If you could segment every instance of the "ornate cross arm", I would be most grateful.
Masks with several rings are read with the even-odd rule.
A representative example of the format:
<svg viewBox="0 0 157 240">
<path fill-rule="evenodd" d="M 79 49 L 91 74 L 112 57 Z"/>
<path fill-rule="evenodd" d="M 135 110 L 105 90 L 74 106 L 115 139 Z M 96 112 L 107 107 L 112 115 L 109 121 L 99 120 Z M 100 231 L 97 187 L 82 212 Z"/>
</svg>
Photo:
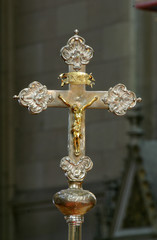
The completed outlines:
<svg viewBox="0 0 157 240">
<path fill-rule="evenodd" d="M 118 84 L 114 87 L 109 89 L 107 96 L 108 97 L 104 97 L 103 102 L 106 104 L 108 104 L 108 109 L 109 111 L 114 113 L 117 115 L 121 116 L 125 114 L 127 110 L 133 108 L 136 104 L 137 102 L 141 102 L 142 100 L 141 98 L 137 98 L 134 92 L 127 90 L 126 86 L 122 84 Z"/>
<path fill-rule="evenodd" d="M 28 88 L 21 90 L 18 96 L 16 95 L 13 97 L 16 99 L 18 99 L 19 103 L 24 106 L 27 107 L 30 112 L 34 114 L 40 113 L 42 111 L 47 109 L 47 104 L 52 101 L 53 101 L 53 98 L 51 94 L 50 95 L 45 85 L 43 85 L 40 83 L 36 81 L 35 81 L 30 84 L 29 84 Z"/>
<path fill-rule="evenodd" d="M 73 138 L 72 140 L 74 149 L 74 155 L 82 157 L 85 153 L 84 149 L 85 149 L 84 122 L 84 112 L 86 108 L 101 108 L 107 109 L 117 115 L 124 115 L 127 110 L 135 106 L 137 102 L 142 100 L 136 97 L 135 93 L 129 90 L 122 84 L 118 84 L 114 87 L 109 89 L 109 91 L 86 91 L 85 88 L 81 87 L 83 84 L 78 84 L 76 76 L 79 76 L 79 83 L 82 75 L 83 80 L 81 81 L 84 83 L 84 74 L 80 74 L 71 72 L 70 74 L 71 80 L 74 74 L 75 81 L 73 81 L 73 88 L 67 91 L 51 90 L 47 90 L 46 86 L 44 86 L 38 82 L 34 82 L 30 84 L 28 88 L 23 89 L 18 96 L 13 96 L 18 99 L 19 103 L 24 106 L 28 108 L 31 113 L 36 114 L 42 111 L 47 109 L 47 107 L 66 107 L 70 108 L 73 116 L 71 126 L 69 127 Z M 72 153 L 70 157 L 73 157 L 73 153 Z M 82 156 L 81 153 L 81 148 L 82 150 Z M 78 160 L 76 158 L 76 163 Z"/>
<path fill-rule="evenodd" d="M 16 99 L 18 99 L 18 101 L 22 106 L 27 107 L 30 112 L 30 113 L 35 114 L 41 113 L 43 111 L 47 109 L 47 107 L 66 107 L 58 98 L 59 94 L 62 94 L 66 96 L 67 97 L 69 91 L 53 90 L 47 90 L 47 87 L 36 81 L 35 81 L 30 84 L 29 84 L 28 88 L 23 88 L 25 89 L 21 90 L 19 94 L 14 96 L 13 98 Z"/>
<path fill-rule="evenodd" d="M 80 98 L 89 100 L 96 95 L 99 100 L 95 102 L 90 106 L 86 107 L 93 109 L 97 108 L 102 109 L 107 109 L 111 112 L 115 113 L 117 115 L 125 115 L 127 110 L 133 108 L 136 104 L 142 100 L 141 98 L 137 98 L 134 92 L 127 90 L 126 86 L 122 84 L 118 84 L 114 87 L 109 89 L 109 91 L 85 91 L 81 92 L 81 96 L 74 97 L 73 91 L 69 90 L 70 91 L 52 90 L 47 90 L 47 87 L 36 81 L 34 81 L 26 88 L 19 92 L 19 96 L 15 95 L 14 98 L 18 100 L 20 104 L 28 108 L 29 111 L 33 114 L 37 114 L 48 108 L 46 107 L 66 107 L 64 103 L 58 100 L 59 96 L 63 96 L 70 101 L 73 97 L 74 100 L 73 103 L 77 101 Z"/>
</svg>

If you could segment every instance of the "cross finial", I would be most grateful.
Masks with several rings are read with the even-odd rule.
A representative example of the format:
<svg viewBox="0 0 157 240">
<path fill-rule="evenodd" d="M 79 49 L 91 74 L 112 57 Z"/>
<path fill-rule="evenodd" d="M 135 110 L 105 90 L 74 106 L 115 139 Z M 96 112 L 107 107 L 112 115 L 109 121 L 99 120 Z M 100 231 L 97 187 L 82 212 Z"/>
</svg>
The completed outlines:
<svg viewBox="0 0 157 240">
<path fill-rule="evenodd" d="M 74 31 L 75 35 L 78 35 L 79 31 L 80 30 L 76 29 Z"/>
<path fill-rule="evenodd" d="M 82 65 L 87 65 L 92 57 L 93 57 L 93 49 L 89 46 L 85 44 L 85 39 L 78 35 L 79 32 L 76 28 L 74 31 L 75 35 L 70 38 L 67 43 L 67 45 L 61 48 L 61 55 L 65 62 L 66 63 L 69 65 L 73 65 L 74 72 L 75 71 L 80 71 Z"/>
</svg>

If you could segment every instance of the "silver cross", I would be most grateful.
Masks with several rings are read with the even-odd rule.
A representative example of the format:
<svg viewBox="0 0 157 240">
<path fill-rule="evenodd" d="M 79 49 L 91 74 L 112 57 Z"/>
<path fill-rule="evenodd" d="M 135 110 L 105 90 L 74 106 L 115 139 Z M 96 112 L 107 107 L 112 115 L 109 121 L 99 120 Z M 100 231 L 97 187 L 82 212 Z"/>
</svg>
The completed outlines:
<svg viewBox="0 0 157 240">
<path fill-rule="evenodd" d="M 141 101 L 141 98 L 137 98 L 134 92 L 127 90 L 126 86 L 120 83 L 106 91 L 86 91 L 85 85 L 93 86 L 96 83 L 92 75 L 86 73 L 86 67 L 93 55 L 93 49 L 85 44 L 85 40 L 80 36 L 78 34 L 78 30 L 75 30 L 75 34 L 68 40 L 67 45 L 61 49 L 61 55 L 65 62 L 69 67 L 69 72 L 60 74 L 59 78 L 61 81 L 61 87 L 69 83 L 69 90 L 47 90 L 47 87 L 36 81 L 32 83 L 26 88 L 21 91 L 18 96 L 13 97 L 17 98 L 20 104 L 28 108 L 28 109 L 33 115 L 41 112 L 49 107 L 58 107 L 69 108 L 68 146 L 68 156 L 62 158 L 60 165 L 69 181 L 69 188 L 61 191 L 54 196 L 54 201 L 56 205 L 65 216 L 68 223 L 80 226 L 83 220 L 83 215 L 91 208 L 95 205 L 96 201 L 95 196 L 91 193 L 82 189 L 82 182 L 87 172 L 92 168 L 93 164 L 90 158 L 85 155 L 85 111 L 87 108 L 98 109 L 105 109 L 117 115 L 121 116 L 125 114 L 127 110 L 133 108 L 136 104 L 136 103 Z M 72 228 L 69 231 L 70 237 L 71 235 Z"/>
</svg>

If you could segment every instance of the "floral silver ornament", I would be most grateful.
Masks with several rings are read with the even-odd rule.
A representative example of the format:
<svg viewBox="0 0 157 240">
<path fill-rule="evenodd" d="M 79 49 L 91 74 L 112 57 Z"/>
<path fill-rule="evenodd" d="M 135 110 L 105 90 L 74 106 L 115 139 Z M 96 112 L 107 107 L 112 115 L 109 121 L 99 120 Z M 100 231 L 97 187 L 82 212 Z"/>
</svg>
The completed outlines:
<svg viewBox="0 0 157 240">
<path fill-rule="evenodd" d="M 84 178 L 87 172 L 88 171 L 92 169 L 93 165 L 93 163 L 89 157 L 85 156 L 81 157 L 81 158 L 76 164 L 75 162 L 71 160 L 69 156 L 65 156 L 67 157 L 63 157 L 61 160 L 60 166 L 65 173 L 66 177 L 71 181 L 83 181 Z"/>
<path fill-rule="evenodd" d="M 81 69 L 81 65 L 85 65 L 89 63 L 90 60 L 93 56 L 93 50 L 90 46 L 86 45 L 85 44 L 85 39 L 78 35 L 78 30 L 75 30 L 75 35 L 68 40 L 67 45 L 62 48 L 61 51 L 61 55 L 67 64 L 72 65 L 75 70 L 75 71 L 79 71 Z"/>
<path fill-rule="evenodd" d="M 126 86 L 122 84 L 118 84 L 112 88 L 110 88 L 108 92 L 108 96 L 104 99 L 103 98 L 104 103 L 107 103 L 108 105 L 108 109 L 109 111 L 114 113 L 117 115 L 121 116 L 125 114 L 127 110 L 133 108 L 136 104 L 136 103 L 141 101 L 141 98 L 137 98 L 134 92 L 127 90 Z"/>
<path fill-rule="evenodd" d="M 23 89 L 19 94 L 18 96 L 14 96 L 14 98 L 18 98 L 19 103 L 24 106 L 27 107 L 30 112 L 34 114 L 37 114 L 47 109 L 47 103 L 53 100 L 51 95 L 47 93 L 49 92 L 48 91 L 45 85 L 43 85 L 40 83 L 36 81 L 35 81 L 30 84 L 29 84 L 28 88 Z"/>
</svg>

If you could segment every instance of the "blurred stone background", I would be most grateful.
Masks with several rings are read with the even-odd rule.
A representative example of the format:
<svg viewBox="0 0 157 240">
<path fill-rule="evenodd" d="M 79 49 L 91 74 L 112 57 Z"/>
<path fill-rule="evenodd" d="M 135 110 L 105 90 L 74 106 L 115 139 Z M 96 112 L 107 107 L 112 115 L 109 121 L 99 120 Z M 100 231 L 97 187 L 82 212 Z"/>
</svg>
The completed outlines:
<svg viewBox="0 0 157 240">
<path fill-rule="evenodd" d="M 68 186 L 63 172 L 59 168 L 60 159 L 67 154 L 67 136 L 68 114 L 67 109 L 48 109 L 38 115 L 32 115 L 24 108 L 20 106 L 12 98 L 13 94 L 18 94 L 20 90 L 28 86 L 31 82 L 36 80 L 47 86 L 48 89 L 60 89 L 59 74 L 67 71 L 67 66 L 60 57 L 60 50 L 73 34 L 74 29 L 79 29 L 79 33 L 95 51 L 94 57 L 87 67 L 87 73 L 92 72 L 96 82 L 93 90 L 107 90 L 118 83 L 123 83 L 130 89 L 136 92 L 138 96 L 143 97 L 143 114 L 144 118 L 143 125 L 146 139 L 157 139 L 157 133 L 157 96 L 157 50 L 156 46 L 157 34 L 157 17 L 156 13 L 138 10 L 133 7 L 133 2 L 125 0 L 37 0 L 0 0 L 1 17 L 0 26 L 0 65 L 1 141 L 1 159 L 0 166 L 1 190 L 0 232 L 2 240 L 34 240 L 67 239 L 67 225 L 63 217 L 51 202 L 52 196 L 56 192 Z M 125 117 L 119 117 L 102 110 L 88 110 L 86 114 L 86 154 L 94 161 L 94 167 L 85 179 L 84 187 L 97 192 L 101 184 L 120 177 L 124 168 L 124 159 L 126 155 L 126 146 L 128 141 L 127 132 L 129 128 Z M 97 225 L 96 210 L 93 209 L 86 217 L 83 226 L 83 239 L 94 239 Z"/>
</svg>

